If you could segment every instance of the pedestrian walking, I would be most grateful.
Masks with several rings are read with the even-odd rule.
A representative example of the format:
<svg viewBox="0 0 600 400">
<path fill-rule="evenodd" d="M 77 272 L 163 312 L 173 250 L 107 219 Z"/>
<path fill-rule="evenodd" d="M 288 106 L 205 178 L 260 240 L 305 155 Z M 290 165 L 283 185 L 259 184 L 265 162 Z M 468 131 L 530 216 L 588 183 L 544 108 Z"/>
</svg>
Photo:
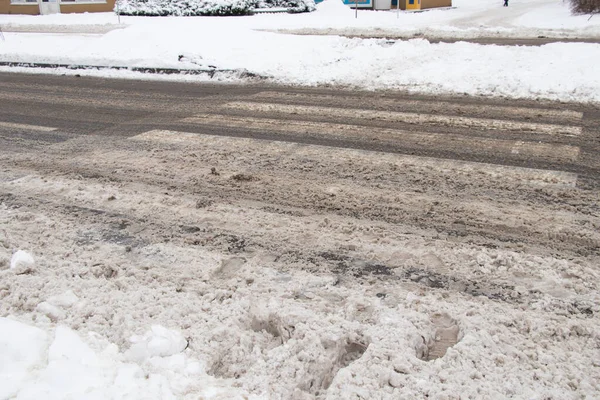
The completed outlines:
<svg viewBox="0 0 600 400">
<path fill-rule="evenodd" d="M 504 7 L 508 7 L 508 1 L 510 0 L 504 0 L 504 4 L 503 5 Z"/>
</svg>

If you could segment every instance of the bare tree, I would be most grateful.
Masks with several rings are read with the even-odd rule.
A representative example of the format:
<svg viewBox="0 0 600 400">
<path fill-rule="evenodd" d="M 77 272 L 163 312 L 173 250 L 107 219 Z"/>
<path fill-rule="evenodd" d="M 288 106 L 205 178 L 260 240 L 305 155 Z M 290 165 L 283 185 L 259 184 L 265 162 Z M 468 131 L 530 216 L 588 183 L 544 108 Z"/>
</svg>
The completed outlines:
<svg viewBox="0 0 600 400">
<path fill-rule="evenodd" d="M 574 14 L 592 14 L 600 13 L 600 0 L 569 0 L 571 5 L 571 9 Z"/>
</svg>

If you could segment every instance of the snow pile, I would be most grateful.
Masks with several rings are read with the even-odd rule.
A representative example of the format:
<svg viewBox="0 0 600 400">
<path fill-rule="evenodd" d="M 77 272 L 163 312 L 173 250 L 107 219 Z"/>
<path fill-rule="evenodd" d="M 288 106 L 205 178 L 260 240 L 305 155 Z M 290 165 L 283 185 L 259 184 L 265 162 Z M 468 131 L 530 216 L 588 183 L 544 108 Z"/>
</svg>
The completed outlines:
<svg viewBox="0 0 600 400">
<path fill-rule="evenodd" d="M 314 0 L 258 0 L 256 4 L 256 8 L 262 9 L 277 8 L 287 8 L 289 12 L 299 13 L 302 12 L 310 12 L 315 10 L 316 8 Z"/>
<path fill-rule="evenodd" d="M 335 85 L 373 90 L 394 89 L 433 94 L 461 94 L 577 101 L 600 102 L 600 77 L 591 66 L 600 63 L 600 43 L 554 43 L 541 46 L 502 46 L 467 43 L 432 43 L 423 39 L 392 41 L 381 39 L 362 39 L 331 36 L 298 36 L 259 31 L 243 25 L 253 19 L 279 18 L 283 15 L 264 15 L 247 18 L 203 18 L 201 22 L 194 18 L 134 19 L 131 26 L 100 36 L 5 33 L 6 41 L 1 43 L 0 61 L 22 62 L 61 63 L 76 65 L 175 68 L 230 70 L 247 71 L 276 83 L 291 85 Z M 61 71 L 60 73 L 148 79 L 147 75 L 138 74 L 128 71 Z M 210 77 L 172 76 L 155 76 L 154 79 L 201 80 Z M 295 15 L 284 14 L 288 18 L 312 18 L 311 14 Z M 199 41 L 203 37 L 212 39 Z"/>
<path fill-rule="evenodd" d="M 159 344 L 160 352 L 153 351 L 140 364 L 128 361 L 115 344 L 111 344 L 97 334 L 91 334 L 84 340 L 73 330 L 63 325 L 47 331 L 8 318 L 0 318 L 0 398 L 37 399 L 93 398 L 100 399 L 116 398 L 129 399 L 165 399 L 188 398 L 187 394 L 193 391 L 195 398 L 213 398 L 218 394 L 231 399 L 244 398 L 239 391 L 221 387 L 217 381 L 206 374 L 203 364 L 184 355 L 177 333 L 160 326 L 152 326 L 152 333 L 144 337 Z"/>
<path fill-rule="evenodd" d="M 4 318 L 0 318 L 0 383 L 0 398 L 5 399 L 15 396 L 18 391 L 26 382 L 30 376 L 30 371 L 43 362 L 44 358 L 44 353 L 47 348 L 47 344 L 48 338 L 45 332 L 37 328 Z"/>
<path fill-rule="evenodd" d="M 254 7 L 254 0 L 190 0 L 184 1 L 160 0 L 120 0 L 118 5 L 115 6 L 115 11 L 121 15 L 144 16 L 213 16 L 236 15 L 249 15 Z"/>
<path fill-rule="evenodd" d="M 308 12 L 316 10 L 314 0 L 188 0 L 184 1 L 164 0 L 119 0 L 119 2 L 115 7 L 115 11 L 121 15 L 142 16 L 215 16 L 246 15 L 251 14 L 253 9 L 260 8 L 286 8 L 291 12 Z"/>
<path fill-rule="evenodd" d="M 317 5 L 316 8 L 320 16 L 330 16 L 334 18 L 338 18 L 341 16 L 345 16 L 354 17 L 354 11 L 340 0 L 325 0 Z"/>
</svg>

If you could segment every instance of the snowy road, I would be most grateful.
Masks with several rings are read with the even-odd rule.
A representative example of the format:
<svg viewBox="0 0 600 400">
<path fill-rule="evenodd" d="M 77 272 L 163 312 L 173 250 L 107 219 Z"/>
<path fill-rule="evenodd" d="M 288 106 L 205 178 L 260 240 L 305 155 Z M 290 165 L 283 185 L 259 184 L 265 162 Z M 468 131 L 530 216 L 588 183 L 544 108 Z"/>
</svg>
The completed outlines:
<svg viewBox="0 0 600 400">
<path fill-rule="evenodd" d="M 207 380 L 224 398 L 333 399 L 376 398 L 537 398 L 572 399 L 600 394 L 599 346 L 600 176 L 600 110 L 584 104 L 454 98 L 319 89 L 292 89 L 273 86 L 237 86 L 101 80 L 86 78 L 1 74 L 0 83 L 0 317 L 10 314 L 44 329 L 61 323 L 83 335 L 94 331 L 126 352 L 130 337 L 157 323 L 182 332 L 189 342 L 185 356 L 203 361 Z M 166 373 L 171 365 L 141 364 L 141 368 L 164 374 L 176 398 L 194 398 L 202 389 L 200 381 Z M 36 256 L 36 268 L 23 271 L 6 269 L 12 249 L 26 249 Z M 38 305 L 71 289 L 80 303 L 52 309 Z"/>
</svg>

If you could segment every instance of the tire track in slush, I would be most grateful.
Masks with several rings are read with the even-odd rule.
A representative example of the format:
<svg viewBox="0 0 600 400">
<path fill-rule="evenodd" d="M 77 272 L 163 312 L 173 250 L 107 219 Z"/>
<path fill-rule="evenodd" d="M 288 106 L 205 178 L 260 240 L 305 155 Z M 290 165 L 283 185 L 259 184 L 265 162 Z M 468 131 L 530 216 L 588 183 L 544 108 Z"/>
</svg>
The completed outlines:
<svg viewBox="0 0 600 400">
<path fill-rule="evenodd" d="M 83 151 L 79 142 L 71 144 L 77 147 L 77 154 L 50 163 L 54 170 L 107 179 L 119 179 L 132 184 L 138 181 L 186 191 L 192 190 L 205 199 L 213 198 L 261 204 L 265 207 L 281 207 L 369 219 L 437 229 L 463 241 L 491 241 L 496 244 L 524 243 L 551 248 L 573 249 L 579 246 L 589 252 L 598 244 L 598 235 L 588 221 L 576 212 L 552 203 L 515 204 L 515 190 L 532 201 L 530 195 L 549 195 L 576 192 L 576 175 L 570 173 L 383 153 L 272 141 L 159 131 L 151 131 L 107 148 Z M 424 191 L 423 183 L 436 181 L 448 183 L 434 185 Z M 61 145 L 65 154 L 73 154 L 68 142 Z M 476 194 L 483 190 L 489 194 L 483 198 Z M 43 163 L 35 167 L 44 170 L 49 167 Z M 459 193 L 451 193 L 452 187 L 461 188 Z"/>
<path fill-rule="evenodd" d="M 29 175 L 1 185 L 2 192 L 9 188 L 12 195 L 0 195 L 0 201 L 8 207 L 16 206 L 23 211 L 41 209 L 48 213 L 63 215 L 62 222 L 80 225 L 78 243 L 85 244 L 101 241 L 131 247 L 142 247 L 163 241 L 167 232 L 169 242 L 176 246 L 199 245 L 226 253 L 265 252 L 265 260 L 284 260 L 292 266 L 318 273 L 331 273 L 358 278 L 375 276 L 391 281 L 406 281 L 433 288 L 454 290 L 475 296 L 483 295 L 491 299 L 514 303 L 528 302 L 525 296 L 515 296 L 509 279 L 500 282 L 482 277 L 475 278 L 447 266 L 422 245 L 409 244 L 413 235 L 428 236 L 417 227 L 411 233 L 405 225 L 341 215 L 329 214 L 324 225 L 323 214 L 305 211 L 287 212 L 282 209 L 272 209 L 262 202 L 230 201 L 219 198 L 198 208 L 198 194 L 181 192 L 175 197 L 170 196 L 155 182 L 148 184 L 137 179 L 135 185 L 125 185 L 118 181 L 110 183 L 70 178 Z M 407 266 L 395 259 L 397 250 L 409 246 L 417 253 L 421 252 L 425 265 L 419 268 Z M 441 357 L 446 348 L 439 348 L 446 342 L 430 342 L 431 353 L 423 355 L 428 359 Z M 349 253 L 331 244 L 348 242 L 349 237 L 355 249 Z M 437 240 L 437 245 L 461 249 L 464 245 Z M 379 261 L 364 258 L 364 254 L 376 249 Z M 118 197 L 108 201 L 106 193 L 118 193 Z M 329 239 L 323 242 L 323 235 Z"/>
<path fill-rule="evenodd" d="M 203 135 L 164 131 L 152 131 L 135 137 L 130 140 L 181 146 L 190 151 L 198 151 L 196 158 L 221 166 L 218 159 L 207 154 L 219 154 L 236 160 L 233 165 L 225 162 L 227 169 L 217 173 L 228 175 L 221 190 L 225 190 L 224 196 L 242 196 L 248 200 L 270 202 L 287 206 L 335 212 L 344 215 L 355 215 L 378 220 L 415 225 L 426 223 L 445 231 L 452 231 L 456 221 L 467 221 L 459 224 L 465 230 L 462 234 L 496 237 L 504 241 L 540 242 L 549 245 L 559 236 L 572 244 L 582 245 L 589 250 L 599 243 L 597 234 L 591 228 L 583 228 L 575 214 L 565 212 L 559 208 L 510 206 L 500 205 L 497 198 L 470 198 L 465 194 L 449 200 L 446 195 L 436 195 L 408 192 L 392 183 L 394 178 L 400 181 L 413 170 L 420 170 L 426 174 L 451 176 L 455 179 L 468 180 L 473 178 L 489 180 L 488 185 L 500 184 L 516 187 L 552 187 L 575 191 L 576 175 L 571 173 L 417 157 L 310 145 L 300 145 L 282 142 Z M 313 173 L 306 171 L 302 176 L 286 173 L 286 165 L 319 165 L 320 171 Z M 370 168 L 379 177 L 378 182 L 369 183 L 370 175 L 356 172 Z M 167 165 L 173 161 L 161 160 L 161 170 L 168 173 L 176 167 Z M 255 159 L 268 159 L 268 166 L 255 164 Z M 388 178 L 381 175 L 385 171 L 390 174 Z M 542 226 L 539 221 L 552 221 Z M 509 191 L 506 200 L 511 203 Z M 227 182 L 233 183 L 229 189 Z M 151 165 L 149 160 L 143 164 Z"/>
</svg>

